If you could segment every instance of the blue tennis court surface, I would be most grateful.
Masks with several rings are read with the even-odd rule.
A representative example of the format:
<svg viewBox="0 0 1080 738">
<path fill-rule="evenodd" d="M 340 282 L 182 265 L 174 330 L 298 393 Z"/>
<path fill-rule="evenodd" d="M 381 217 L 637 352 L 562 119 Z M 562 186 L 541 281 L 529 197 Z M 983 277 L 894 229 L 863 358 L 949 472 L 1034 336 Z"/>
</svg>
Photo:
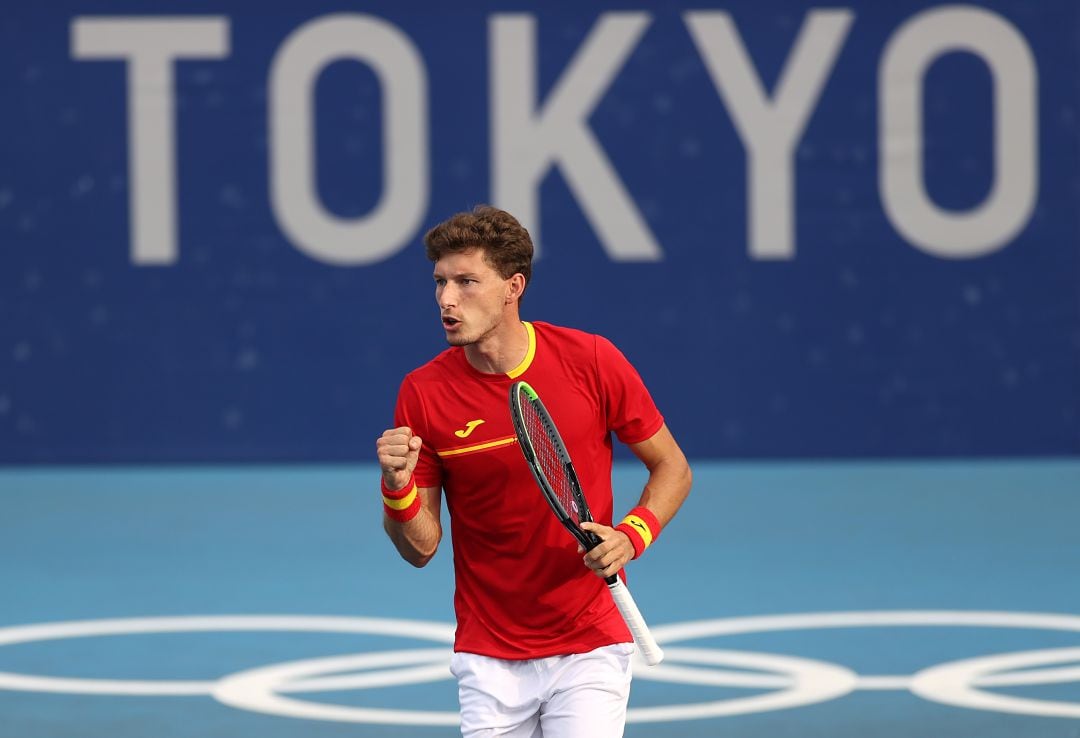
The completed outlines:
<svg viewBox="0 0 1080 738">
<path fill-rule="evenodd" d="M 1080 724 L 1080 460 L 978 462 L 695 464 L 695 489 L 682 513 L 645 557 L 631 567 L 631 588 L 669 655 L 662 667 L 637 670 L 628 735 L 717 736 L 1076 737 Z M 7 468 L 0 476 L 0 738 L 191 736 L 454 736 L 455 686 L 445 669 L 452 632 L 452 573 L 448 541 L 430 566 L 416 571 L 398 559 L 382 531 L 374 466 L 288 467 Z M 644 477 L 636 467 L 617 466 L 618 509 L 630 506 Z"/>
</svg>

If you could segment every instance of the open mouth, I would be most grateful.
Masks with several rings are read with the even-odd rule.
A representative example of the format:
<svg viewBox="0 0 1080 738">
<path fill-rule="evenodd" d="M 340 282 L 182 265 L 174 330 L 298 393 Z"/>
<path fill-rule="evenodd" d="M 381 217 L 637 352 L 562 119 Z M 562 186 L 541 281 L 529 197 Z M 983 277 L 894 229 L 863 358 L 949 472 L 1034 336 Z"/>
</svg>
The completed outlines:
<svg viewBox="0 0 1080 738">
<path fill-rule="evenodd" d="M 460 324 L 460 320 L 451 316 L 443 316 L 442 321 L 445 328 L 453 328 Z"/>
</svg>

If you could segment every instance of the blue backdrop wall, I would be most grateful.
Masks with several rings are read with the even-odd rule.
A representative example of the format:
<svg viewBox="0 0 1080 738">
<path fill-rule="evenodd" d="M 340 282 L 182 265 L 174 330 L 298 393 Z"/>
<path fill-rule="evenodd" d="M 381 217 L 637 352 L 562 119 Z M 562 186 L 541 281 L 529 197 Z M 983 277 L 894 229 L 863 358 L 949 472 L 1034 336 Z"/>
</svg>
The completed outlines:
<svg viewBox="0 0 1080 738">
<path fill-rule="evenodd" d="M 670 3 L 476 2 L 139 3 L 111 0 L 4 5 L 0 14 L 0 463 L 370 460 L 402 375 L 444 347 L 421 235 L 451 213 L 489 201 L 515 212 L 532 230 L 541 250 L 523 316 L 605 333 L 637 364 L 688 454 L 716 458 L 1073 455 L 1080 453 L 1080 145 L 1080 6 L 1070 0 L 947 5 L 906 0 L 819 7 L 799 2 Z"/>
</svg>

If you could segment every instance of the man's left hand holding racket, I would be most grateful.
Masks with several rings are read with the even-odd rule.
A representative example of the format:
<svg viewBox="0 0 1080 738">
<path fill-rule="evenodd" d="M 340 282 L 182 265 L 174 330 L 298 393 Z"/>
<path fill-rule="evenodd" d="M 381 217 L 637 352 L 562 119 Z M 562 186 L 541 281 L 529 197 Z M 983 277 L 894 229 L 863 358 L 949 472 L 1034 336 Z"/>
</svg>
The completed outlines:
<svg viewBox="0 0 1080 738">
<path fill-rule="evenodd" d="M 586 553 L 582 546 L 578 545 L 578 551 L 584 553 L 584 561 L 587 567 L 603 578 L 614 575 L 633 559 L 635 551 L 627 535 L 613 528 L 591 521 L 587 522 L 583 521 L 579 526 L 584 530 L 594 533 L 602 542 Z"/>
</svg>

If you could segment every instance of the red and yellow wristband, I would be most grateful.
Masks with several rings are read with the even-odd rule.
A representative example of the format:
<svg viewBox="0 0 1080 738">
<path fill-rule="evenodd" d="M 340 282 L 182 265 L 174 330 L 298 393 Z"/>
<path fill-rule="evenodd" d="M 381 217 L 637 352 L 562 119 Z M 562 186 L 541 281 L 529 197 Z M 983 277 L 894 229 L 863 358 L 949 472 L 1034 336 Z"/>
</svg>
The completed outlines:
<svg viewBox="0 0 1080 738">
<path fill-rule="evenodd" d="M 638 558 L 659 535 L 661 528 L 659 521 L 651 511 L 644 507 L 639 506 L 632 509 L 615 528 L 628 536 L 634 548 L 634 559 Z"/>
<path fill-rule="evenodd" d="M 385 514 L 390 518 L 399 522 L 407 522 L 415 517 L 421 510 L 421 498 L 413 477 L 411 475 L 408 481 L 400 490 L 391 490 L 385 485 L 385 481 L 381 481 L 381 488 Z"/>
</svg>

